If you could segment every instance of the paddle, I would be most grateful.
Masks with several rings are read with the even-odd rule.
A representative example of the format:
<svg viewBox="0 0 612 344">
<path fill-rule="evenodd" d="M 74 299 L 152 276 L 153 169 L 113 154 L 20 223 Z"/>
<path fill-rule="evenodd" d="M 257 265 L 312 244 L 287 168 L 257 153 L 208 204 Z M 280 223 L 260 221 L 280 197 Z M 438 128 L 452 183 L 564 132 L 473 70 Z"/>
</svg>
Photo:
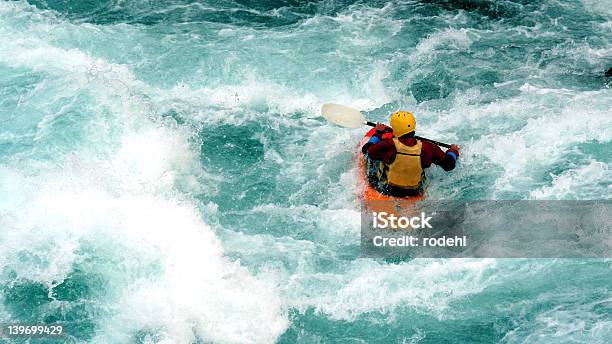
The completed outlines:
<svg viewBox="0 0 612 344">
<path fill-rule="evenodd" d="M 350 128 L 358 128 L 364 125 L 375 127 L 377 123 L 367 121 L 364 115 L 359 111 L 353 108 L 352 108 L 338 104 L 327 103 L 322 106 L 321 110 L 322 116 L 330 122 L 343 127 Z M 442 147 L 450 148 L 449 144 L 414 135 L 415 138 L 423 141 L 427 141 Z"/>
</svg>

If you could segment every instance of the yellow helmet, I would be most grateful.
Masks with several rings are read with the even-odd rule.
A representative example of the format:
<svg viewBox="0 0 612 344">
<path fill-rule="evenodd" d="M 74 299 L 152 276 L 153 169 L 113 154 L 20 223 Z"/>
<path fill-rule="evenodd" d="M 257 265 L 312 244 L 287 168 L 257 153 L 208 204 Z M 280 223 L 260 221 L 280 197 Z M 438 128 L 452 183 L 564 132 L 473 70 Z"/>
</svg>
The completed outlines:
<svg viewBox="0 0 612 344">
<path fill-rule="evenodd" d="M 393 132 L 396 137 L 400 137 L 408 133 L 415 131 L 416 127 L 416 120 L 413 113 L 405 111 L 397 111 L 392 114 L 390 118 L 390 122 Z"/>
</svg>

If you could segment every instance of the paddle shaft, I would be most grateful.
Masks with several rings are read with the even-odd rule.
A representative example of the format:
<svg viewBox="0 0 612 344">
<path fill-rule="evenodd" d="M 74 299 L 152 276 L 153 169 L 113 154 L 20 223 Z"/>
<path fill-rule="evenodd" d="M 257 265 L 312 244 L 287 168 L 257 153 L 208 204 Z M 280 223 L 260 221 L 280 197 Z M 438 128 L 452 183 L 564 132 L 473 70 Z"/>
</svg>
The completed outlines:
<svg viewBox="0 0 612 344">
<path fill-rule="evenodd" d="M 427 141 L 431 143 L 435 144 L 442 147 L 449 148 L 450 148 L 450 145 L 448 144 L 433 140 L 415 135 L 414 138 L 419 139 L 417 140 Z M 364 123 L 368 125 L 369 126 L 376 127 L 376 123 L 368 121 Z"/>
</svg>

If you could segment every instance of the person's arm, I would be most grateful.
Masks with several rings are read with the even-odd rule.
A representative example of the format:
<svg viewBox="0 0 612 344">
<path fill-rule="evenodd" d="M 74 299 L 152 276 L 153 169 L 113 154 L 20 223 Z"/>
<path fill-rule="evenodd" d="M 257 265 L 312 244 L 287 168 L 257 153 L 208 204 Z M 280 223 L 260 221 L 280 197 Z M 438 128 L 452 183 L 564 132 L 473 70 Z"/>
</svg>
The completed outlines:
<svg viewBox="0 0 612 344">
<path fill-rule="evenodd" d="M 454 169 L 456 165 L 456 161 L 459 157 L 459 151 L 460 147 L 456 144 L 452 144 L 450 148 L 445 152 L 442 151 L 440 147 L 434 144 L 431 144 L 432 159 L 432 163 L 436 164 L 442 168 L 446 171 L 450 171 Z"/>
<path fill-rule="evenodd" d="M 387 164 L 391 164 L 395 160 L 396 152 L 396 148 L 393 140 L 388 138 L 381 140 L 380 142 L 370 146 L 367 153 L 370 158 L 376 160 L 382 161 Z"/>
<path fill-rule="evenodd" d="M 382 136 L 386 133 L 392 131 L 392 129 L 384 124 L 380 123 L 377 123 L 375 132 L 368 142 L 365 143 L 362 147 L 362 153 L 364 154 L 368 154 L 368 151 L 369 147 L 382 141 Z"/>
</svg>

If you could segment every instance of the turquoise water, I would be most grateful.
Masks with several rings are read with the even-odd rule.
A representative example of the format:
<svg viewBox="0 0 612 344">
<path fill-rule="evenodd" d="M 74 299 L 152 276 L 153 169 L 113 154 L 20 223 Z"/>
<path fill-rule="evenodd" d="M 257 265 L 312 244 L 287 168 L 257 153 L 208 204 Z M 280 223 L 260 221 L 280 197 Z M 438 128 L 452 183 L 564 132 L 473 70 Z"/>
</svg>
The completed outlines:
<svg viewBox="0 0 612 344">
<path fill-rule="evenodd" d="M 612 265 L 610 260 L 421 259 L 401 262 L 359 258 L 359 209 L 352 153 L 363 131 L 330 126 L 318 116 L 321 103 L 336 102 L 364 109 L 371 120 L 384 121 L 390 112 L 401 107 L 416 112 L 421 135 L 464 145 L 460 165 L 451 173 L 431 168 L 427 193 L 429 199 L 611 199 L 612 93 L 603 72 L 612 66 L 612 10 L 609 1 L 308 1 L 49 1 L 0 1 L 0 323 L 66 322 L 67 342 L 118 343 L 314 343 L 318 342 L 367 343 L 608 343 L 612 337 Z"/>
</svg>

